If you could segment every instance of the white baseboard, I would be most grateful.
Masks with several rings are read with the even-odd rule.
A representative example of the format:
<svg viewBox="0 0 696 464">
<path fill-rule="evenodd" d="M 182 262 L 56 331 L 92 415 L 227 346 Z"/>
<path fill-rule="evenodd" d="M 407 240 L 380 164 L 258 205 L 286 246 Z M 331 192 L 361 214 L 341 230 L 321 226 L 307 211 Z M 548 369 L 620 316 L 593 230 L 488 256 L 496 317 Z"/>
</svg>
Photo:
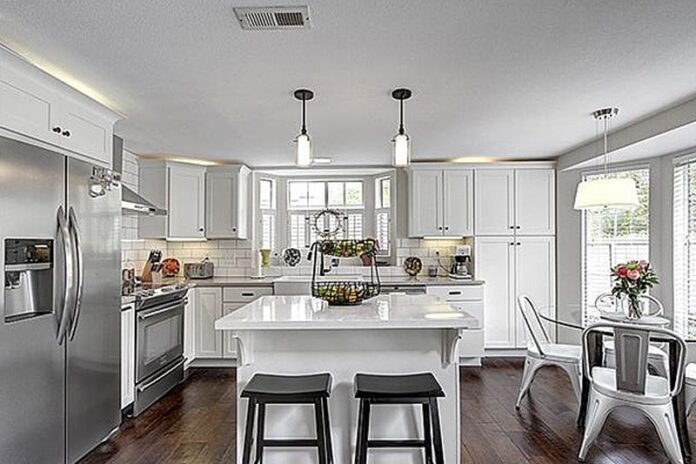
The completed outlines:
<svg viewBox="0 0 696 464">
<path fill-rule="evenodd" d="M 481 358 L 479 357 L 472 358 L 470 357 L 463 357 L 459 359 L 459 363 L 460 367 L 480 367 L 481 365 Z"/>
<path fill-rule="evenodd" d="M 228 358 L 223 359 L 211 358 L 195 358 L 189 363 L 188 367 L 201 367 L 208 368 L 223 367 L 227 368 L 232 367 L 237 367 L 237 360 Z"/>
<path fill-rule="evenodd" d="M 526 354 L 526 349 L 522 348 L 523 349 L 485 349 L 485 357 L 524 357 Z"/>
</svg>

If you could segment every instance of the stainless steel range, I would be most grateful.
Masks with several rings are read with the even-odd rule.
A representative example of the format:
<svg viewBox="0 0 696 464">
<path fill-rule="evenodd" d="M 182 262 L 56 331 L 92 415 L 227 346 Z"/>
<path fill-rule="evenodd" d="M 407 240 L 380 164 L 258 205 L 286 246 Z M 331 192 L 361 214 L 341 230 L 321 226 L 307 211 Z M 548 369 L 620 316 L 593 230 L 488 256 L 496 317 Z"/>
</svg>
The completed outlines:
<svg viewBox="0 0 696 464">
<path fill-rule="evenodd" d="M 190 286 L 186 284 L 175 284 L 177 285 L 146 286 L 136 292 L 135 313 L 136 320 L 135 375 L 136 384 L 133 414 L 137 416 L 184 379 L 184 309 L 187 302 L 186 296 Z"/>
</svg>

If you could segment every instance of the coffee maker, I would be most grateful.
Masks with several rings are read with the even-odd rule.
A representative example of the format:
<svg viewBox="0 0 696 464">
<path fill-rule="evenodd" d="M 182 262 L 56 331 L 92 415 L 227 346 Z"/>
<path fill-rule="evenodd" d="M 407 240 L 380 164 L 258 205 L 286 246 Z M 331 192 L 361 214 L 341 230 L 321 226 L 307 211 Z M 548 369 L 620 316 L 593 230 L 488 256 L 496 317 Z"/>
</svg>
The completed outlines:
<svg viewBox="0 0 696 464">
<path fill-rule="evenodd" d="M 469 267 L 471 262 L 471 245 L 457 245 L 455 249 L 454 260 L 449 273 L 449 278 L 460 279 L 472 279 L 472 276 L 469 271 Z"/>
</svg>

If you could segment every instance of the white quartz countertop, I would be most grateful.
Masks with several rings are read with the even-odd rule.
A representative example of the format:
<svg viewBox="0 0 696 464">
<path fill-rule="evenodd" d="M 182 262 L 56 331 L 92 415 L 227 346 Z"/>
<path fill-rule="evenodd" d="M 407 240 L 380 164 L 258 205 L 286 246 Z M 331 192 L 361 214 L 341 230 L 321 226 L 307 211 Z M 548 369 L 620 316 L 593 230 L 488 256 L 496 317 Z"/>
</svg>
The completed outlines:
<svg viewBox="0 0 696 464">
<path fill-rule="evenodd" d="M 215 321 L 215 328 L 219 330 L 276 330 L 299 329 L 303 330 L 320 329 L 353 330 L 358 329 L 421 329 L 425 328 L 438 329 L 480 329 L 480 322 L 468 313 L 456 309 L 444 301 L 429 295 L 381 295 L 356 306 L 329 306 L 322 300 L 308 296 L 264 296 Z"/>
</svg>

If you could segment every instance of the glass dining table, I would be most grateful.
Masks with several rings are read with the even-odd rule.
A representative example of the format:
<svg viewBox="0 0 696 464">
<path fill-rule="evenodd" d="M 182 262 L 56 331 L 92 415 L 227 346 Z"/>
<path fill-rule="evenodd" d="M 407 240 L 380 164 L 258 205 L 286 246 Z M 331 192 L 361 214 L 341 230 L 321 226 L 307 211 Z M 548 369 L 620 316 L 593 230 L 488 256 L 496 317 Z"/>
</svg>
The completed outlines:
<svg viewBox="0 0 696 464">
<path fill-rule="evenodd" d="M 556 327 L 558 334 L 562 332 L 567 336 L 572 337 L 574 332 L 580 339 L 583 332 L 587 327 L 600 322 L 637 324 L 667 328 L 671 327 L 671 319 L 661 316 L 645 316 L 638 320 L 629 320 L 619 312 L 609 311 L 604 307 L 591 312 L 591 316 L 586 318 L 582 317 L 581 305 L 567 305 L 563 307 L 550 307 L 540 308 L 539 315 L 542 320 Z M 688 462 L 692 455 L 687 426 L 687 408 L 684 387 L 672 401 L 682 454 Z M 588 334 L 588 351 L 587 355 L 590 368 L 601 365 L 603 361 L 604 351 L 604 338 L 611 334 L 593 331 Z M 662 339 L 656 334 L 655 338 L 650 337 L 654 342 L 664 343 L 668 354 L 670 379 L 670 387 L 674 388 L 679 359 L 677 342 L 672 338 L 666 338 Z M 577 421 L 578 427 L 584 427 L 588 404 L 590 387 L 590 381 L 583 367 L 582 392 Z M 696 340 L 686 340 L 686 342 L 696 342 Z"/>
</svg>

